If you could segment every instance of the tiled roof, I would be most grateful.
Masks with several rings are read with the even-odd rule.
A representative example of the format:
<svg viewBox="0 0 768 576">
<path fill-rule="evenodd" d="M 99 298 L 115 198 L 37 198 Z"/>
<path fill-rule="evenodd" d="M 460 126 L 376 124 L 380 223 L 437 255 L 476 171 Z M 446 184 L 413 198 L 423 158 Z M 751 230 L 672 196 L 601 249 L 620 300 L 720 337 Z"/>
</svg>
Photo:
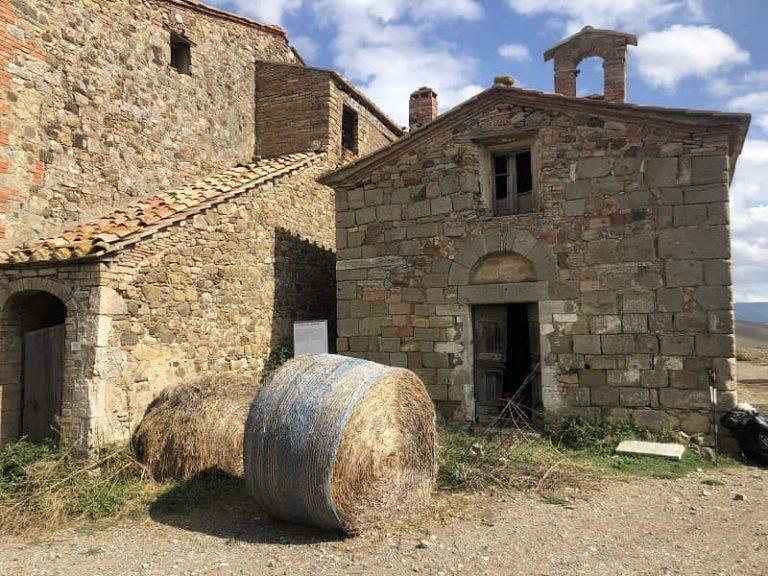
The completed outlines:
<svg viewBox="0 0 768 576">
<path fill-rule="evenodd" d="M 54 237 L 30 241 L 12 250 L 0 253 L 0 265 L 65 261 L 102 256 L 147 237 L 163 229 L 234 197 L 292 173 L 312 163 L 323 155 L 313 152 L 306 152 L 282 156 L 236 167 L 220 174 L 196 182 L 188 186 L 146 198 L 99 218 L 82 223 Z"/>
</svg>

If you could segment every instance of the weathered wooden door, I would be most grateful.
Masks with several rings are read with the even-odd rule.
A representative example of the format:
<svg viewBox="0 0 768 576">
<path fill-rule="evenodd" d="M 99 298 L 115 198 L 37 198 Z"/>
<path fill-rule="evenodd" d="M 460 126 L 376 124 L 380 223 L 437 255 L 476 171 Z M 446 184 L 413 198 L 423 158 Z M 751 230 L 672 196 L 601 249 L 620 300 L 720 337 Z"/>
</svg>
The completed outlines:
<svg viewBox="0 0 768 576">
<path fill-rule="evenodd" d="M 475 418 L 478 423 L 487 423 L 496 418 L 503 407 L 504 388 L 507 359 L 507 308 L 503 306 L 488 306 L 475 306 L 473 319 L 475 402 Z"/>
<path fill-rule="evenodd" d="M 22 425 L 22 435 L 32 442 L 38 442 L 51 438 L 57 438 L 56 422 L 60 413 L 63 378 L 64 357 L 65 327 L 64 324 L 26 333 L 24 337 L 23 404 Z"/>
</svg>

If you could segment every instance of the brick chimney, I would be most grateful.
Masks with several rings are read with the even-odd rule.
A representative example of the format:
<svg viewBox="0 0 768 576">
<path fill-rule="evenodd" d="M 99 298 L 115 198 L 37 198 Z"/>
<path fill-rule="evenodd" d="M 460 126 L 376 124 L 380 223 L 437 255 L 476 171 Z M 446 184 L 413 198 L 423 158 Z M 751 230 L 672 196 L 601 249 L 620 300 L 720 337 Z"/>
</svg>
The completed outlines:
<svg viewBox="0 0 768 576">
<path fill-rule="evenodd" d="M 627 87 L 627 45 L 637 46 L 637 36 L 608 30 L 596 29 L 587 25 L 579 32 L 567 38 L 551 48 L 544 53 L 545 62 L 554 59 L 555 79 L 555 92 L 567 96 L 576 96 L 576 79 L 579 73 L 578 65 L 583 59 L 596 56 L 603 58 L 604 76 L 604 101 L 622 103 L 626 101 Z"/>
<path fill-rule="evenodd" d="M 432 88 L 426 87 L 421 87 L 410 95 L 409 108 L 409 123 L 410 131 L 413 131 L 426 125 L 432 121 L 438 114 L 438 109 L 437 94 Z"/>
</svg>

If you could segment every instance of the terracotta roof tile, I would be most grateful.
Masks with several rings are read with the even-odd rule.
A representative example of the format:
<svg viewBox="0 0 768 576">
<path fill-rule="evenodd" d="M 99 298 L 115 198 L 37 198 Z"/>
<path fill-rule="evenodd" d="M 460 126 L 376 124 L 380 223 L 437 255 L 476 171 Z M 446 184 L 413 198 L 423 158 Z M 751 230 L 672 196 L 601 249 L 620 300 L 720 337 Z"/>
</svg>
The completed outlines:
<svg viewBox="0 0 768 576">
<path fill-rule="evenodd" d="M 311 151 L 262 160 L 250 165 L 237 167 L 187 186 L 146 198 L 96 219 L 82 223 L 51 238 L 33 240 L 13 249 L 0 253 L 0 266 L 16 265 L 31 262 L 54 262 L 101 256 L 136 242 L 183 219 L 190 217 L 226 200 L 292 173 L 312 163 L 322 155 Z"/>
</svg>

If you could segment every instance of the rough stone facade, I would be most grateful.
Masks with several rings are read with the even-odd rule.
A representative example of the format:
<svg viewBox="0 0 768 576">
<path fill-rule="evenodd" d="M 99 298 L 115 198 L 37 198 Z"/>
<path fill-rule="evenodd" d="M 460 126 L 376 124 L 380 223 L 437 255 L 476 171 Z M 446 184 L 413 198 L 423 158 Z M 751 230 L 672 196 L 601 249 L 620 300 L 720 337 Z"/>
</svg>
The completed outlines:
<svg viewBox="0 0 768 576">
<path fill-rule="evenodd" d="M 293 62 L 297 59 L 281 29 L 262 25 L 180 0 L 0 0 L 0 185 L 0 248 L 6 247 L 151 192 L 172 187 L 195 177 L 251 160 L 255 146 L 254 90 L 255 60 Z M 184 34 L 193 44 L 191 75 L 180 74 L 170 66 L 170 33 Z"/>
<path fill-rule="evenodd" d="M 324 156 L 307 168 L 202 211 L 131 246 L 91 263 L 57 263 L 5 268 L 0 275 L 0 308 L 5 308 L 0 329 L 4 352 L 0 367 L 0 444 L 17 439 L 21 390 L 21 352 L 10 307 L 4 306 L 14 294 L 31 291 L 50 293 L 67 305 L 65 371 L 61 413 L 61 436 L 80 447 L 126 439 L 143 415 L 146 406 L 164 388 L 207 372 L 260 368 L 271 347 L 291 339 L 293 320 L 335 318 L 333 190 L 318 184 L 315 178 L 329 169 Z"/>
<path fill-rule="evenodd" d="M 257 92 L 257 155 L 268 157 L 310 150 L 327 150 L 338 163 L 373 152 L 393 142 L 402 135 L 402 129 L 393 123 L 376 107 L 341 77 L 332 71 L 295 65 L 261 62 L 257 66 L 256 80 Z M 346 106 L 356 114 L 356 152 L 345 156 L 341 146 L 342 138 L 341 132 L 343 111 Z"/>
<path fill-rule="evenodd" d="M 708 430 L 709 369 L 715 372 L 722 410 L 734 407 L 734 347 L 729 234 L 728 187 L 749 117 L 624 107 L 506 87 L 494 87 L 393 146 L 323 180 L 337 189 L 337 231 L 338 351 L 413 370 L 426 382 L 444 417 L 475 419 L 472 318 L 474 305 L 529 302 L 537 305 L 541 363 L 539 390 L 544 416 L 575 414 L 596 421 L 625 418 L 647 427 L 678 427 L 690 433 Z M 491 211 L 489 149 L 530 147 L 533 161 L 534 211 L 496 218 Z"/>
<path fill-rule="evenodd" d="M 0 0 L 0 112 L 0 351 L 0 445 L 17 440 L 38 412 L 31 411 L 25 379 L 29 365 L 52 364 L 35 383 L 34 392 L 62 385 L 61 398 L 52 392 L 45 400 L 55 415 L 40 427 L 47 434 L 58 423 L 63 441 L 88 450 L 106 441 L 126 439 L 154 396 L 164 388 L 208 371 L 258 369 L 274 347 L 291 338 L 294 320 L 329 319 L 335 341 L 335 202 L 333 190 L 316 182 L 320 175 L 361 154 L 368 154 L 400 138 L 403 131 L 361 93 L 334 72 L 304 67 L 282 30 L 184 0 Z M 24 341 L 30 334 L 48 338 L 50 329 L 59 334 L 64 323 L 63 377 L 56 377 L 56 352 L 29 353 Z M 179 41 L 191 50 L 191 73 L 173 67 L 172 45 Z M 353 138 L 355 151 L 342 150 L 344 109 L 356 113 L 345 138 Z"/>
</svg>

